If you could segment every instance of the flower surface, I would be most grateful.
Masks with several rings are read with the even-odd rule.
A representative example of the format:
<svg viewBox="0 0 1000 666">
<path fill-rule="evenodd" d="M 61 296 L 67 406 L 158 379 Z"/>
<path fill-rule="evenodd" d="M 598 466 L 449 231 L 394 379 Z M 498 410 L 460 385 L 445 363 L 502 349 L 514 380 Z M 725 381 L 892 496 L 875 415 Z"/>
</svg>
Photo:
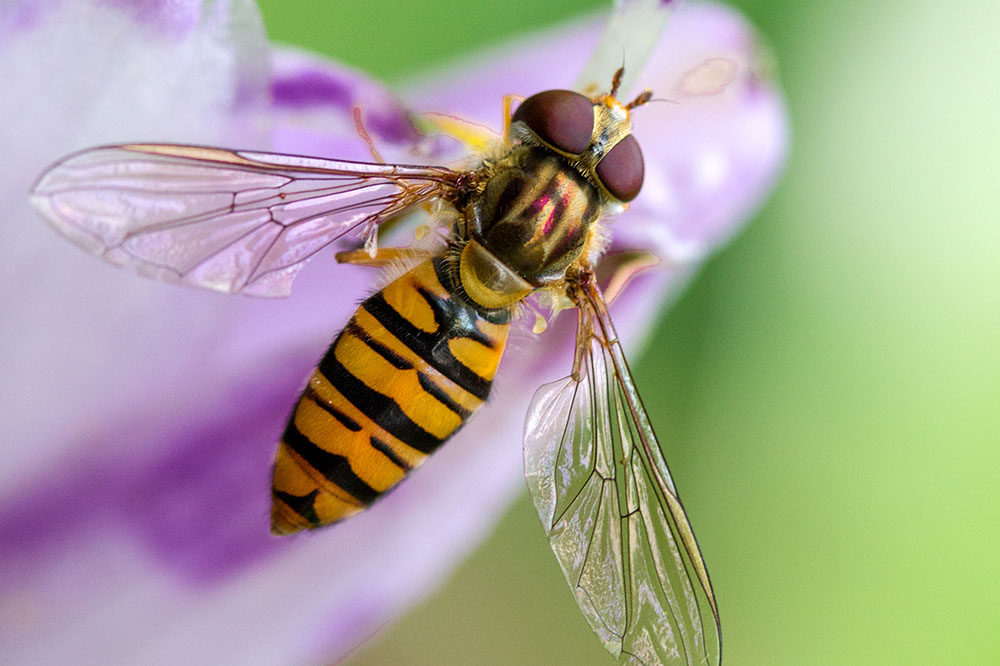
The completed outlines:
<svg viewBox="0 0 1000 666">
<path fill-rule="evenodd" d="M 351 108 L 364 108 L 366 127 L 388 160 L 404 162 L 444 160 L 443 147 L 421 141 L 410 122 L 410 109 L 452 113 L 498 129 L 502 95 L 574 86 L 578 64 L 558 54 L 588 51 L 599 39 L 601 19 L 581 21 L 495 49 L 428 77 L 397 97 L 362 75 L 309 54 L 268 46 L 254 4 L 241 0 L 132 3 L 82 0 L 43 3 L 24 0 L 0 9 L 0 70 L 9 74 L 0 108 L 4 220 L 0 229 L 7 259 L 2 263 L 0 349 L 5 370 L 0 395 L 5 444 L 0 473 L 0 662 L 24 664 L 313 663 L 343 655 L 427 590 L 484 535 L 522 485 L 521 431 L 528 400 L 537 385 L 568 374 L 573 318 L 564 315 L 537 341 L 525 331 L 504 360 L 490 405 L 400 488 L 360 516 L 328 530 L 283 540 L 268 535 L 269 472 L 276 442 L 308 372 L 376 279 L 369 269 L 339 265 L 322 253 L 304 271 L 287 301 L 254 301 L 152 282 L 102 263 L 64 242 L 29 211 L 26 192 L 47 163 L 70 151 L 101 143 L 141 141 L 200 143 L 351 159 L 369 157 L 351 119 Z M 653 103 L 635 113 L 635 131 L 646 157 L 646 184 L 629 211 L 610 221 L 613 249 L 651 249 L 664 265 L 637 278 L 611 309 L 627 347 L 634 349 L 669 293 L 746 218 L 770 187 L 784 159 L 786 125 L 780 93 L 758 72 L 753 34 L 740 16 L 717 5 L 678 9 L 639 80 L 675 103 Z M 703 94 L 713 81 L 725 82 L 718 92 Z"/>
</svg>

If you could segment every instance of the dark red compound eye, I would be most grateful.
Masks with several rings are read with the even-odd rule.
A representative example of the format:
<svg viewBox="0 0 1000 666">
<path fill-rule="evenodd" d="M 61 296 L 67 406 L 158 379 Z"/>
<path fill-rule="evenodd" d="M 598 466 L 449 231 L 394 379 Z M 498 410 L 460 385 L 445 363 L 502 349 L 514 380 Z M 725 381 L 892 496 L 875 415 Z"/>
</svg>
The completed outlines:
<svg viewBox="0 0 1000 666">
<path fill-rule="evenodd" d="M 644 177 L 644 164 L 642 154 L 637 141 L 630 133 L 617 143 L 603 158 L 596 167 L 596 174 L 610 194 L 620 201 L 627 202 L 635 198 L 641 189 Z"/>
<path fill-rule="evenodd" d="M 522 121 L 541 139 L 552 146 L 567 153 L 576 154 L 582 153 L 590 143 L 594 120 L 593 103 L 585 96 L 575 92 L 564 90 L 551 90 L 535 94 L 523 101 L 513 114 L 512 121 Z"/>
</svg>

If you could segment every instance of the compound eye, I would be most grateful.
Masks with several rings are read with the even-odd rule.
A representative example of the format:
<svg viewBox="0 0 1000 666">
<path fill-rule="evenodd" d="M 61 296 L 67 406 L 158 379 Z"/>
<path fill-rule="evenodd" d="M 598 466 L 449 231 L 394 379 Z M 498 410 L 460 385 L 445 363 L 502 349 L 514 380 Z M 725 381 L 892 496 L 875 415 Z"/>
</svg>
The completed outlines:
<svg viewBox="0 0 1000 666">
<path fill-rule="evenodd" d="M 637 141 L 630 133 L 618 142 L 602 159 L 596 167 L 596 174 L 610 194 L 622 202 L 628 202 L 635 198 L 641 189 L 644 177 L 644 164 L 642 154 Z"/>
<path fill-rule="evenodd" d="M 590 143 L 594 120 L 593 103 L 585 96 L 575 92 L 564 90 L 551 90 L 535 94 L 523 101 L 513 114 L 512 121 L 522 121 L 541 139 L 552 146 L 567 153 L 576 154 L 582 153 Z"/>
</svg>

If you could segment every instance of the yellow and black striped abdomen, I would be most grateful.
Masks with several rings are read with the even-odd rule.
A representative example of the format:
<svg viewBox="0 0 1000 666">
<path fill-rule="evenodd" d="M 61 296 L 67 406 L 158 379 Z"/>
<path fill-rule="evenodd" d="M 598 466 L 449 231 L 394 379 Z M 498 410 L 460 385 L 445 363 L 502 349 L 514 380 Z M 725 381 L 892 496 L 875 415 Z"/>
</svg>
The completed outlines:
<svg viewBox="0 0 1000 666">
<path fill-rule="evenodd" d="M 361 511 L 400 480 L 458 430 L 487 397 L 508 336 L 510 313 L 482 313 L 443 286 L 450 283 L 442 258 L 425 261 L 364 301 L 324 356 L 294 410 L 279 447 L 273 477 L 272 532 L 285 533 L 327 525 Z"/>
</svg>

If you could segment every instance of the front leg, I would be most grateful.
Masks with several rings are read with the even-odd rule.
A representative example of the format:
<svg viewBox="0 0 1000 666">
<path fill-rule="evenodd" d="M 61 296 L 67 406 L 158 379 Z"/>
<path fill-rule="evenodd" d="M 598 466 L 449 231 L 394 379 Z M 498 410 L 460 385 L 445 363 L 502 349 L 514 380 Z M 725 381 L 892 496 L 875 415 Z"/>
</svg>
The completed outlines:
<svg viewBox="0 0 1000 666">
<path fill-rule="evenodd" d="M 520 95 L 508 94 L 503 96 L 502 111 L 502 140 L 505 145 L 510 144 L 510 128 L 512 116 L 512 106 L 515 101 L 519 103 L 523 101 L 525 97 Z"/>
<path fill-rule="evenodd" d="M 661 261 L 659 257 L 651 252 L 644 250 L 620 250 L 622 251 L 608 253 L 602 257 L 598 265 L 598 282 L 605 285 L 603 289 L 605 302 L 610 303 L 620 295 L 630 281 L 638 274 L 647 269 L 660 265 Z"/>
<path fill-rule="evenodd" d="M 408 248 L 378 248 L 373 256 L 367 249 L 360 249 L 338 252 L 335 256 L 337 263 L 369 266 L 383 268 L 389 265 L 394 265 L 415 263 L 432 257 L 434 253 L 428 250 L 424 250 Z"/>
</svg>

